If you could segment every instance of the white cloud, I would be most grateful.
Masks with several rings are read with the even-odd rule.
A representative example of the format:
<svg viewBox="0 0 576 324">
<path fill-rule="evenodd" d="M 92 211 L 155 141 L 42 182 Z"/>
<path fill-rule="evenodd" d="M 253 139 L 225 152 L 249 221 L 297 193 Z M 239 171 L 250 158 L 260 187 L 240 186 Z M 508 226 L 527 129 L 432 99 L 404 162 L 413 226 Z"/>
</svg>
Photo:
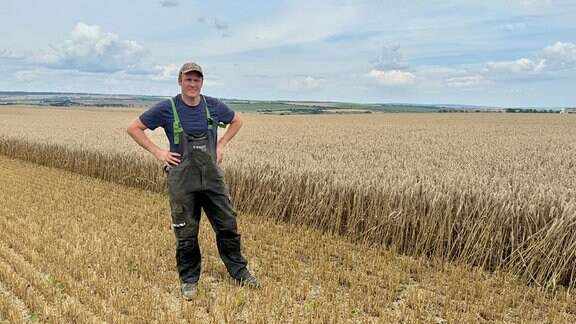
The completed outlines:
<svg viewBox="0 0 576 324">
<path fill-rule="evenodd" d="M 166 80 L 176 80 L 178 73 L 179 69 L 177 65 L 172 64 L 168 66 L 164 66 L 156 65 L 152 67 L 152 70 L 157 71 L 157 73 L 152 75 L 151 78 L 153 80 L 163 81 Z"/>
<path fill-rule="evenodd" d="M 128 40 L 123 40 L 116 34 L 102 32 L 99 26 L 95 25 L 89 25 L 79 22 L 71 33 L 71 39 L 67 40 L 54 48 L 56 53 L 39 56 L 40 60 L 44 63 L 50 64 L 52 68 L 67 69 L 74 69 L 79 71 L 100 72 L 113 72 L 133 68 L 147 52 L 137 42 Z"/>
<path fill-rule="evenodd" d="M 396 70 L 382 71 L 375 69 L 364 75 L 364 77 L 378 84 L 383 85 L 401 85 L 412 84 L 416 81 L 416 77 L 413 73 Z"/>
<path fill-rule="evenodd" d="M 281 88 L 285 89 L 286 90 L 306 90 L 315 89 L 320 87 L 326 84 L 326 80 L 320 78 L 320 79 L 309 76 L 301 80 L 295 80 L 289 83 L 282 86 Z"/>
<path fill-rule="evenodd" d="M 513 61 L 494 62 L 488 63 L 483 72 L 509 73 L 535 73 L 540 71 L 546 67 L 546 59 L 541 59 L 537 61 L 527 58 L 520 58 L 520 59 Z"/>
<path fill-rule="evenodd" d="M 473 76 L 459 77 L 450 78 L 446 80 L 446 84 L 448 87 L 455 88 L 459 88 L 472 87 L 480 85 L 487 83 L 487 81 L 483 76 L 479 75 L 478 75 Z"/>
<path fill-rule="evenodd" d="M 220 87 L 224 85 L 220 82 L 216 80 L 208 79 L 204 79 L 203 84 L 203 86 L 212 87 Z"/>
<path fill-rule="evenodd" d="M 402 55 L 399 50 L 400 50 L 400 43 L 394 43 L 382 46 L 382 51 L 378 58 L 372 61 L 373 67 L 374 69 L 382 71 L 383 70 L 401 70 L 407 68 L 409 65 L 402 60 Z"/>
<path fill-rule="evenodd" d="M 541 51 L 540 56 L 551 66 L 555 68 L 565 68 L 572 67 L 576 66 L 576 44 L 569 42 L 566 43 L 562 42 L 557 42 L 552 45 L 547 46 Z"/>
<path fill-rule="evenodd" d="M 483 73 L 518 74 L 535 74 L 539 72 L 557 70 L 576 68 L 576 44 L 569 42 L 557 42 L 547 46 L 536 54 L 534 58 L 521 58 L 514 61 L 492 62 L 488 63 L 482 71 Z"/>
</svg>

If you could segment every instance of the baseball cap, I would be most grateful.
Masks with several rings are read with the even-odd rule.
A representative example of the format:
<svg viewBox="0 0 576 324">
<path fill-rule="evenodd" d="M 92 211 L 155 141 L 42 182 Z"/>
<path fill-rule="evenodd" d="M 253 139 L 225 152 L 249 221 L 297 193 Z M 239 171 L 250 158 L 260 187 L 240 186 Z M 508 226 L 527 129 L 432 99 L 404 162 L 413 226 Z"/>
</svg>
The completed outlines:
<svg viewBox="0 0 576 324">
<path fill-rule="evenodd" d="M 201 74 L 202 78 L 203 76 L 203 72 L 201 66 L 194 62 L 188 62 L 182 65 L 179 73 L 182 74 L 188 73 L 194 71 L 195 71 Z"/>
</svg>

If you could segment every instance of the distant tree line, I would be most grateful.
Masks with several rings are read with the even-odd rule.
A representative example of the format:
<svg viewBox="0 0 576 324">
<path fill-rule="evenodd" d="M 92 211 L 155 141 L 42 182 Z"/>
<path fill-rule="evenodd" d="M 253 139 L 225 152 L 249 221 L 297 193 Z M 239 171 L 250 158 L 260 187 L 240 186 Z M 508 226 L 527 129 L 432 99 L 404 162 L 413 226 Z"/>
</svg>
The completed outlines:
<svg viewBox="0 0 576 324">
<path fill-rule="evenodd" d="M 68 99 L 56 100 L 52 99 L 50 100 L 45 100 L 41 101 L 41 104 L 46 104 L 50 106 L 59 107 L 130 107 L 135 105 L 130 104 L 114 103 L 110 102 L 106 103 L 83 103 L 75 101 Z"/>
<path fill-rule="evenodd" d="M 314 108 L 310 107 L 312 108 L 297 108 L 281 109 L 283 110 L 277 109 L 264 109 L 258 110 L 258 112 L 265 113 L 271 113 L 292 114 L 320 114 L 325 113 L 325 108 Z"/>
<path fill-rule="evenodd" d="M 560 113 L 560 111 L 559 110 L 545 109 L 521 109 L 511 108 L 507 108 L 505 111 L 508 113 Z"/>
<path fill-rule="evenodd" d="M 493 110 L 475 109 L 439 109 L 438 112 L 441 113 L 469 113 L 473 112 L 478 113 L 501 113 L 505 111 L 501 110 Z"/>
<path fill-rule="evenodd" d="M 509 113 L 560 113 L 560 111 L 551 109 L 530 109 L 510 108 L 502 110 L 478 109 L 439 109 L 438 112 L 441 113 L 468 113 L 472 112 L 477 113 L 504 113 L 502 112 Z"/>
</svg>

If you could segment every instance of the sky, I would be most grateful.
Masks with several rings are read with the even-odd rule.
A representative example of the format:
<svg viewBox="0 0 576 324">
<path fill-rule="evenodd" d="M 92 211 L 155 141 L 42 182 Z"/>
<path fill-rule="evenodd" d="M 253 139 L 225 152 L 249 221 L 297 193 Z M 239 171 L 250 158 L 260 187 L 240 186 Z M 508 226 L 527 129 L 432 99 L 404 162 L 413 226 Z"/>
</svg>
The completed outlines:
<svg viewBox="0 0 576 324">
<path fill-rule="evenodd" d="M 576 107 L 576 0 L 415 0 L 411 1 L 371 0 L 280 0 L 270 1 L 122 0 L 2 0 L 0 7 L 0 91 L 79 92 L 168 96 L 180 93 L 177 78 L 179 68 L 185 62 L 194 61 L 202 65 L 205 76 L 203 94 L 228 99 L 326 101 L 369 103 L 456 104 L 501 107 Z"/>
</svg>

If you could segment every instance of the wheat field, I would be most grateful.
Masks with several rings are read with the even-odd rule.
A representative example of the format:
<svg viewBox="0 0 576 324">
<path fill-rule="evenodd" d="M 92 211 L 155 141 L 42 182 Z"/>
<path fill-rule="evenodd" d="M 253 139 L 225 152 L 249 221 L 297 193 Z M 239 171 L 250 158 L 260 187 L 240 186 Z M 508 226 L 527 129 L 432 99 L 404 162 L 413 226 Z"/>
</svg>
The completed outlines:
<svg viewBox="0 0 576 324">
<path fill-rule="evenodd" d="M 180 308 L 169 245 L 150 250 L 148 243 L 172 241 L 170 233 L 126 241 L 140 244 L 132 254 L 150 253 L 144 262 L 125 254 L 106 258 L 105 253 L 110 253 L 117 236 L 129 235 L 119 224 L 108 240 L 99 238 L 90 250 L 103 249 L 96 259 L 111 274 L 121 267 L 125 270 L 111 281 L 119 286 L 129 273 L 141 279 L 131 289 L 143 289 L 148 282 L 141 278 L 168 280 L 141 293 L 153 296 L 160 292 L 173 296 L 146 315 L 159 321 L 179 321 L 201 315 L 198 320 L 208 322 L 266 322 L 265 317 L 279 322 L 565 322 L 575 319 L 574 301 L 570 288 L 576 283 L 576 220 L 574 154 L 576 148 L 576 118 L 567 115 L 481 114 L 363 114 L 349 116 L 269 116 L 244 114 L 245 126 L 228 147 L 223 165 L 236 207 L 250 226 L 243 242 L 251 262 L 268 283 L 273 283 L 269 296 L 265 291 L 246 291 L 228 285 L 216 257 L 204 272 L 210 287 L 219 293 L 203 295 L 205 302 L 228 310 L 235 304 L 237 308 L 230 316 L 205 308 L 204 313 L 192 308 L 189 314 Z M 56 172 L 55 167 L 90 177 L 78 181 L 81 188 L 69 189 L 51 200 L 66 207 L 84 204 L 88 196 L 66 197 L 94 186 L 91 179 L 107 180 L 96 183 L 121 189 L 103 189 L 102 205 L 93 206 L 91 211 L 108 215 L 108 221 L 124 221 L 129 207 L 131 213 L 151 213 L 158 221 L 156 227 L 166 226 L 165 178 L 157 163 L 124 133 L 127 125 L 142 109 L 69 109 L 70 108 L 0 107 L 0 154 L 47 166 L 40 174 Z M 26 244 L 48 245 L 36 241 L 42 235 L 57 235 L 45 240 L 58 243 L 49 252 L 60 256 L 55 264 L 79 264 L 65 259 L 69 250 L 80 245 L 78 230 L 58 240 L 62 233 L 44 233 L 33 218 L 20 224 L 33 223 L 37 232 L 16 248 L 17 234 L 2 242 L 7 247 L 3 260 L 8 259 L 0 286 L 7 321 L 27 314 L 47 320 L 80 318 L 95 321 L 141 322 L 127 301 L 115 295 L 119 304 L 104 303 L 114 292 L 99 290 L 100 297 L 82 297 L 78 280 L 93 289 L 103 283 L 96 269 L 41 270 L 38 275 L 49 282 L 29 277 L 12 282 L 21 266 L 33 270 L 44 256 Z M 72 225 L 77 216 L 39 206 L 31 211 L 3 197 L 3 213 L 64 214 L 62 221 Z M 15 293 L 30 281 L 41 297 L 29 301 L 26 292 Z M 87 224 L 88 235 L 103 235 L 107 226 Z M 61 178 L 77 177 L 66 173 L 44 179 L 46 189 Z M 67 301 L 52 306 L 46 296 L 66 292 L 62 297 Z M 167 143 L 161 130 L 148 134 L 165 148 Z M 143 278 L 144 264 L 160 262 L 165 268 L 152 268 Z M 118 203 L 105 193 L 144 190 L 135 194 L 118 193 Z M 261 314 L 246 302 L 260 300 Z M 180 309 L 180 313 L 166 318 L 169 308 Z M 152 230 L 146 222 L 130 226 Z M 44 189 L 41 195 L 57 194 L 58 190 Z M 11 217 L 5 217 L 4 228 L 11 228 Z M 84 305 L 84 310 L 71 310 L 71 305 Z M 78 251 L 77 261 L 90 257 Z M 273 236 L 264 244 L 260 240 L 268 234 Z M 240 292 L 250 298 L 229 296 Z M 287 251 L 295 250 L 288 257 L 280 256 Z M 221 305 L 221 294 L 228 300 Z"/>
<path fill-rule="evenodd" d="M 304 224 L 360 242 L 387 245 L 402 254 L 434 256 L 447 260 L 460 261 L 490 269 L 503 269 L 516 272 L 543 286 L 562 284 L 573 285 L 576 281 L 576 218 L 575 204 L 576 172 L 574 157 L 576 146 L 576 117 L 567 115 L 469 113 L 465 114 L 369 114 L 346 116 L 289 116 L 245 115 L 245 127 L 229 146 L 223 167 L 240 211 L 297 224 Z M 3 108 L 0 129 L 5 154 L 90 175 L 104 179 L 161 192 L 165 190 L 164 176 L 151 156 L 138 147 L 125 133 L 125 126 L 143 110 L 135 109 L 57 109 L 25 107 Z M 167 146 L 162 130 L 149 133 L 161 145 Z"/>
</svg>

